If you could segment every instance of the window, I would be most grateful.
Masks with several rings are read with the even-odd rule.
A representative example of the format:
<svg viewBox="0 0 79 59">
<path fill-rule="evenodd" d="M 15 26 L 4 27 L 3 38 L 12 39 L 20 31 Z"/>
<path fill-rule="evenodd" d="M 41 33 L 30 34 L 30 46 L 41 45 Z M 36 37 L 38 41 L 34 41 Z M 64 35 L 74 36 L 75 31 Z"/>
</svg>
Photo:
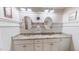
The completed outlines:
<svg viewBox="0 0 79 59">
<path fill-rule="evenodd" d="M 12 8 L 10 7 L 4 7 L 4 17 L 11 18 L 12 18 Z"/>
</svg>

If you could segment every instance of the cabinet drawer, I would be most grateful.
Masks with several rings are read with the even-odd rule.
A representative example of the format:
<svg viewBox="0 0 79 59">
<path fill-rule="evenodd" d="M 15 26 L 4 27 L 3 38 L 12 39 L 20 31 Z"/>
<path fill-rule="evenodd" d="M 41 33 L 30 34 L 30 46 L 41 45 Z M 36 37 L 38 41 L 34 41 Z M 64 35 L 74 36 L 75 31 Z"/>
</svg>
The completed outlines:
<svg viewBox="0 0 79 59">
<path fill-rule="evenodd" d="M 42 40 L 34 40 L 34 43 L 42 43 Z"/>
<path fill-rule="evenodd" d="M 33 40 L 16 40 L 15 39 L 14 44 L 24 44 L 29 43 L 29 44 L 33 43 Z"/>
<path fill-rule="evenodd" d="M 55 43 L 60 41 L 60 39 L 46 39 L 42 41 L 45 43 L 53 43 L 54 42 Z"/>
<path fill-rule="evenodd" d="M 17 51 L 33 51 L 33 44 L 17 44 L 14 46 L 14 50 Z"/>
<path fill-rule="evenodd" d="M 42 44 L 35 44 L 34 47 L 35 49 L 33 50 L 38 51 L 42 51 Z"/>
<path fill-rule="evenodd" d="M 44 46 L 43 50 L 44 48 L 44 51 L 57 51 L 59 46 L 58 45 L 57 43 L 44 43 L 43 47 Z"/>
</svg>

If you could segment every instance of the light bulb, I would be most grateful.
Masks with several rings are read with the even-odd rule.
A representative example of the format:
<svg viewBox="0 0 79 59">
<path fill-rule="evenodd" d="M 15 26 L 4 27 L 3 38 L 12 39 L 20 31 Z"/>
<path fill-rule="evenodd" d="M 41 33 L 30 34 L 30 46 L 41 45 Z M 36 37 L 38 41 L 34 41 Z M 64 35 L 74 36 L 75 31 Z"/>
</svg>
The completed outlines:
<svg viewBox="0 0 79 59">
<path fill-rule="evenodd" d="M 50 10 L 46 9 L 48 10 L 44 10 L 44 12 L 48 12 Z"/>
<path fill-rule="evenodd" d="M 32 10 L 29 8 L 27 8 L 27 11 L 31 12 Z"/>
<path fill-rule="evenodd" d="M 26 9 L 24 8 L 20 8 L 21 11 L 26 11 Z"/>
<path fill-rule="evenodd" d="M 50 13 L 53 13 L 54 11 L 55 10 L 50 10 Z"/>
</svg>

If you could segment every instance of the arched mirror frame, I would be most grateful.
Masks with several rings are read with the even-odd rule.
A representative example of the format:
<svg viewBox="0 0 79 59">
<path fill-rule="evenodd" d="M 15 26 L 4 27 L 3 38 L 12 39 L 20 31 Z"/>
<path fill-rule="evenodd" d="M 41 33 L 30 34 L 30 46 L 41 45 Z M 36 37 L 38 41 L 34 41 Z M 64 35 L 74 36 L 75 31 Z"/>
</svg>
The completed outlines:
<svg viewBox="0 0 79 59">
<path fill-rule="evenodd" d="M 31 29 L 32 24 L 31 26 L 32 23 L 32 19 L 28 16 L 24 16 L 24 21 L 23 19 L 24 25 L 24 27 L 26 30 Z"/>
<path fill-rule="evenodd" d="M 48 29 L 52 29 L 52 27 L 53 21 L 51 17 L 46 17 L 44 21 L 44 25 L 45 29 L 50 30 Z"/>
</svg>

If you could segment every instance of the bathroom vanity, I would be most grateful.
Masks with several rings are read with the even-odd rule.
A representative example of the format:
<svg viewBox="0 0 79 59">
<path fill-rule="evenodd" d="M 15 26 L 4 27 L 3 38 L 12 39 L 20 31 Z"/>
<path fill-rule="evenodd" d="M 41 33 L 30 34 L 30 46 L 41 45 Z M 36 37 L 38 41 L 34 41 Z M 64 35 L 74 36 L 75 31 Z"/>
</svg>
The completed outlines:
<svg viewBox="0 0 79 59">
<path fill-rule="evenodd" d="M 21 28 L 20 26 L 21 30 L 21 34 L 19 34 L 15 36 L 12 37 L 12 43 L 11 50 L 14 51 L 69 51 L 71 47 L 71 42 L 72 36 L 71 35 L 59 32 L 53 32 L 52 27 L 53 29 L 52 24 L 53 26 L 52 22 L 51 24 L 52 20 L 48 18 L 44 23 L 38 23 L 40 22 L 36 23 L 30 23 L 32 22 L 28 17 L 28 20 L 26 16 L 25 19 L 21 20 L 23 21 L 21 24 Z"/>
<path fill-rule="evenodd" d="M 66 34 L 58 33 L 55 34 L 51 33 L 50 34 L 44 33 L 46 34 L 42 33 L 44 34 L 40 34 L 36 33 L 38 34 L 22 34 L 16 35 L 16 36 L 12 38 L 12 50 L 17 51 L 69 51 L 71 47 L 71 39 L 72 39 L 70 35 Z"/>
</svg>

